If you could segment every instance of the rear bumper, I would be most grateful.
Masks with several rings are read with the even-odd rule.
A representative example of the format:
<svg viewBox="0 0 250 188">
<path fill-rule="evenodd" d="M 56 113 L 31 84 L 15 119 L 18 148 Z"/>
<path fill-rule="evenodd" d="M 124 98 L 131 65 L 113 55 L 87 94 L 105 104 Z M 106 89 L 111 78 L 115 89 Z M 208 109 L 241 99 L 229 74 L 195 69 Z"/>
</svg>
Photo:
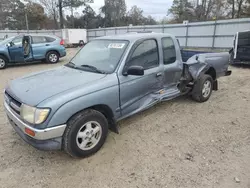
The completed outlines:
<svg viewBox="0 0 250 188">
<path fill-rule="evenodd" d="M 66 50 L 65 50 L 61 52 L 60 53 L 60 57 L 65 57 L 67 53 L 66 54 Z"/>
<path fill-rule="evenodd" d="M 19 118 L 13 111 L 5 101 L 4 104 L 5 110 L 6 112 L 10 123 L 21 138 L 28 143 L 38 149 L 43 150 L 61 150 L 62 136 L 66 127 L 66 125 L 62 125 L 50 128 L 44 129 L 37 129 L 32 127 L 25 123 L 21 120 Z M 27 129 L 32 130 L 35 134 L 35 136 L 31 137 L 25 133 L 25 129 Z"/>
</svg>

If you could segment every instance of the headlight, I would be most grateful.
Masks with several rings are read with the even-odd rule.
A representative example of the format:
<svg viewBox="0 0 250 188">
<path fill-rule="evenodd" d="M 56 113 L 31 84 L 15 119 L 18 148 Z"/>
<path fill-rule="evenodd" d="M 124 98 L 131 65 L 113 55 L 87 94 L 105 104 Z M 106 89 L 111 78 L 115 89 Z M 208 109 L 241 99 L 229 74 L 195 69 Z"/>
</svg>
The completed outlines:
<svg viewBox="0 0 250 188">
<path fill-rule="evenodd" d="M 35 124 L 39 124 L 43 123 L 46 119 L 50 111 L 50 109 L 41 109 L 33 107 L 27 106 L 29 105 L 22 104 L 21 109 L 21 110 L 20 114 L 23 119 L 30 123 Z"/>
</svg>

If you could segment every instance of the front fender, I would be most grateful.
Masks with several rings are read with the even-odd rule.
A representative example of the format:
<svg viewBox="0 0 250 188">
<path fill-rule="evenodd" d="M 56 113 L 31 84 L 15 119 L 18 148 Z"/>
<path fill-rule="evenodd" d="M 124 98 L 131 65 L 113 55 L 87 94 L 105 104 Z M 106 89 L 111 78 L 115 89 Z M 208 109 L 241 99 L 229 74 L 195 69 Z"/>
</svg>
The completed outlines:
<svg viewBox="0 0 250 188">
<path fill-rule="evenodd" d="M 105 105 L 109 107 L 112 111 L 115 119 L 117 119 L 120 115 L 120 111 L 118 111 L 119 107 L 119 90 L 118 85 L 111 87 L 104 90 L 99 91 L 80 97 L 73 100 L 69 101 L 61 106 L 53 115 L 50 120 L 47 127 L 52 127 L 63 124 L 66 124 L 69 119 L 74 115 L 79 112 L 85 109 L 98 105 Z"/>
<path fill-rule="evenodd" d="M 10 62 L 12 62 L 11 58 L 10 58 L 8 50 L 0 50 L 0 55 L 2 55 Z"/>
</svg>

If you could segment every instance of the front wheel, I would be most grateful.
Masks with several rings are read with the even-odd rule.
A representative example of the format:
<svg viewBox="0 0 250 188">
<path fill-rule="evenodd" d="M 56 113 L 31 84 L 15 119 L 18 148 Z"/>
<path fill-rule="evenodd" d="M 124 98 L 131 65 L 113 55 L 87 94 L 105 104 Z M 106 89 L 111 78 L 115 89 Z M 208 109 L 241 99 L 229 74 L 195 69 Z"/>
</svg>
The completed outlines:
<svg viewBox="0 0 250 188">
<path fill-rule="evenodd" d="M 65 151 L 70 155 L 74 157 L 78 157 L 82 158 L 87 157 L 95 153 L 102 147 L 105 142 L 108 132 L 108 122 L 104 115 L 101 113 L 95 110 L 90 109 L 79 113 L 72 117 L 68 123 L 68 124 L 63 137 L 63 146 Z"/>
<path fill-rule="evenodd" d="M 193 90 L 192 97 L 195 101 L 200 102 L 206 102 L 210 97 L 212 93 L 213 89 L 213 83 L 214 83 L 213 79 L 210 75 L 206 75 L 206 74 L 202 76 L 201 77 L 195 84 Z"/>
<path fill-rule="evenodd" d="M 58 62 L 60 57 L 59 58 L 59 54 L 58 53 L 54 51 L 51 51 L 47 53 L 46 56 L 46 62 L 49 63 L 53 63 L 53 64 Z"/>
<path fill-rule="evenodd" d="M 4 56 L 0 55 L 0 69 L 2 69 L 6 68 L 8 60 L 7 62 L 7 60 Z"/>
</svg>

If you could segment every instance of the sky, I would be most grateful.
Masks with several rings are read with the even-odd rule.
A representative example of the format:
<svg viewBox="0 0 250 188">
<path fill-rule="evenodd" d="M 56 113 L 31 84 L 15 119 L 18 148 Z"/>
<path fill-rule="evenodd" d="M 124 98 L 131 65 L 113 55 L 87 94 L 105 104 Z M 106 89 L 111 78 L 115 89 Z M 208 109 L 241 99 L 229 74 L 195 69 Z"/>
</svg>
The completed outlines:
<svg viewBox="0 0 250 188">
<path fill-rule="evenodd" d="M 134 5 L 136 5 L 141 8 L 144 12 L 145 17 L 146 16 L 150 15 L 154 17 L 155 19 L 159 20 L 166 16 L 169 8 L 171 7 L 173 0 L 124 0 L 126 1 L 127 9 L 128 10 Z M 104 0 L 94 0 L 94 3 L 89 5 L 97 12 L 99 12 L 99 8 L 104 5 Z"/>
</svg>

